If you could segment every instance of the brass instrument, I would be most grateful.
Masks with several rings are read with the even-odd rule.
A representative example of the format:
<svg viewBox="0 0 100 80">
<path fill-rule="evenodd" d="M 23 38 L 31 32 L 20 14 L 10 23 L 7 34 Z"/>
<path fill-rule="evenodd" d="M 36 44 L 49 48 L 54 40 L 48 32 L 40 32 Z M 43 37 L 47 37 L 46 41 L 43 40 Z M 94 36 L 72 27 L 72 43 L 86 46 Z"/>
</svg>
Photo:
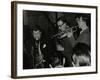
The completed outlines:
<svg viewBox="0 0 100 80">
<path fill-rule="evenodd" d="M 62 32 L 60 32 L 56 34 L 51 37 L 52 39 L 60 36 L 64 34 L 65 33 L 72 31 L 73 33 L 77 31 L 78 26 L 79 25 L 75 26 L 69 28 Z"/>
</svg>

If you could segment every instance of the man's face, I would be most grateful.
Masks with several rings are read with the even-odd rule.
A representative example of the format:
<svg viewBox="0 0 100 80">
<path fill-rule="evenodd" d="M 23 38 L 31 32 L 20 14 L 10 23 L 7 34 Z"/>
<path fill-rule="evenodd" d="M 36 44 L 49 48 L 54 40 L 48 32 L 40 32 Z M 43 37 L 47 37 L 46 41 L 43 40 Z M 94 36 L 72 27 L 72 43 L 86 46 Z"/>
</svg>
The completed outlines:
<svg viewBox="0 0 100 80">
<path fill-rule="evenodd" d="M 33 36 L 35 40 L 40 40 L 41 36 L 41 34 L 40 30 L 34 31 L 33 29 Z"/>
<path fill-rule="evenodd" d="M 66 24 L 66 23 L 61 20 L 60 19 L 57 23 L 57 24 L 59 28 L 59 30 L 64 31 L 68 28 L 70 27 Z"/>
<path fill-rule="evenodd" d="M 75 67 L 82 66 L 90 66 L 90 60 L 88 56 L 82 55 L 78 56 L 74 54 L 73 57 L 73 66 L 77 66 Z"/>
<path fill-rule="evenodd" d="M 82 17 L 78 18 L 76 18 L 76 20 L 79 26 L 79 28 L 83 28 L 84 26 L 85 21 L 84 21 Z"/>
</svg>

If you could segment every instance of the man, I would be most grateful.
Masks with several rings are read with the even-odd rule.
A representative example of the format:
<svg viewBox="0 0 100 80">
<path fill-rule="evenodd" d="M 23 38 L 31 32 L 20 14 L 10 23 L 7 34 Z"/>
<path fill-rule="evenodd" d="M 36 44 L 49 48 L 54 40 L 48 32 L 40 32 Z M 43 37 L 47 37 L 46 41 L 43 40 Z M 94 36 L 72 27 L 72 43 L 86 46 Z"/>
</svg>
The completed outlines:
<svg viewBox="0 0 100 80">
<path fill-rule="evenodd" d="M 43 34 L 42 36 L 43 32 L 40 28 L 40 26 L 36 25 L 34 26 L 33 27 L 32 33 L 33 37 L 33 44 L 32 48 L 33 60 L 34 64 L 33 62 L 34 68 L 44 68 L 45 66 L 44 67 L 45 59 L 44 60 L 45 55 L 44 57 L 46 47 L 46 43 L 44 39 L 43 38 Z"/>
<path fill-rule="evenodd" d="M 59 56 L 63 58 L 63 63 L 65 67 L 69 67 L 72 66 L 71 61 L 72 47 L 72 46 L 68 37 L 70 35 L 67 35 L 66 29 L 70 28 L 69 27 L 69 25 L 65 18 L 66 17 L 60 17 L 57 21 L 58 28 L 59 30 L 59 34 L 61 32 L 62 33 L 59 37 L 58 39 L 61 41 L 56 42 L 57 44 L 56 43 L 57 47 L 57 51 L 62 52 L 57 56 L 61 55 Z M 63 32 L 64 32 L 64 33 L 63 34 Z"/>
<path fill-rule="evenodd" d="M 89 47 L 91 42 L 90 39 L 90 33 L 89 29 L 90 25 L 89 26 L 90 22 L 88 16 L 87 18 L 88 14 L 87 16 L 84 14 L 85 15 L 79 14 L 76 16 L 76 22 L 77 22 L 79 27 L 81 30 L 79 35 L 77 39 L 75 41 L 75 38 L 73 36 L 73 32 L 69 32 L 69 36 L 67 37 L 69 37 L 71 42 L 73 46 L 73 47 L 79 42 L 87 44 Z"/>
<path fill-rule="evenodd" d="M 73 49 L 72 59 L 72 63 L 74 67 L 85 66 L 90 66 L 91 64 L 90 51 L 89 46 L 87 44 L 83 43 L 77 43 Z"/>
</svg>

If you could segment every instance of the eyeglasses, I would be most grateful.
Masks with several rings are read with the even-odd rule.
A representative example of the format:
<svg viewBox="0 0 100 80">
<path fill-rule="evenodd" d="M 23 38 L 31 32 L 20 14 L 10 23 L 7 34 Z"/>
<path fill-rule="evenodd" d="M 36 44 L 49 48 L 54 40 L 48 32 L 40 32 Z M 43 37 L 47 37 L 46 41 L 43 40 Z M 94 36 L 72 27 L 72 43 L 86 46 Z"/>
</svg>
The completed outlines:
<svg viewBox="0 0 100 80">
<path fill-rule="evenodd" d="M 58 25 L 58 27 L 62 27 L 65 23 L 60 24 L 62 25 Z"/>
</svg>

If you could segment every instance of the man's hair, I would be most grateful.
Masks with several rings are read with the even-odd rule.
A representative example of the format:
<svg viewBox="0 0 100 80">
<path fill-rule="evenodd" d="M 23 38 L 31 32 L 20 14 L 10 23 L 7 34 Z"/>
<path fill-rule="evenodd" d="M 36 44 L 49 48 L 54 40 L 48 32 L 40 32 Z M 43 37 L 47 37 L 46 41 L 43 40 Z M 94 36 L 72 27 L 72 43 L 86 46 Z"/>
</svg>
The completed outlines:
<svg viewBox="0 0 100 80">
<path fill-rule="evenodd" d="M 68 25 L 70 26 L 70 25 L 65 16 L 62 16 L 58 18 L 57 21 L 57 22 L 61 20 L 62 21 Z"/>
<path fill-rule="evenodd" d="M 83 55 L 90 56 L 89 51 L 90 53 L 90 49 L 88 45 L 84 43 L 79 43 L 81 42 L 77 43 L 73 49 L 73 54 L 76 54 L 78 56 Z"/>
<path fill-rule="evenodd" d="M 32 27 L 32 31 L 37 31 L 38 30 L 42 32 L 42 30 L 39 25 L 33 25 Z"/>
<path fill-rule="evenodd" d="M 83 57 L 81 56 L 86 57 L 83 59 L 88 58 L 89 60 L 89 62 L 91 62 L 90 53 L 90 49 L 88 45 L 84 43 L 77 43 L 73 49 L 72 60 L 72 61 L 76 63 L 73 59 L 73 57 L 75 54 L 78 58 L 80 56 Z M 82 62 L 78 65 L 80 66 L 85 66 L 86 64 L 90 64 L 89 63 L 85 61 L 86 62 Z M 84 64 L 85 65 L 83 65 L 83 64 Z"/>
</svg>

